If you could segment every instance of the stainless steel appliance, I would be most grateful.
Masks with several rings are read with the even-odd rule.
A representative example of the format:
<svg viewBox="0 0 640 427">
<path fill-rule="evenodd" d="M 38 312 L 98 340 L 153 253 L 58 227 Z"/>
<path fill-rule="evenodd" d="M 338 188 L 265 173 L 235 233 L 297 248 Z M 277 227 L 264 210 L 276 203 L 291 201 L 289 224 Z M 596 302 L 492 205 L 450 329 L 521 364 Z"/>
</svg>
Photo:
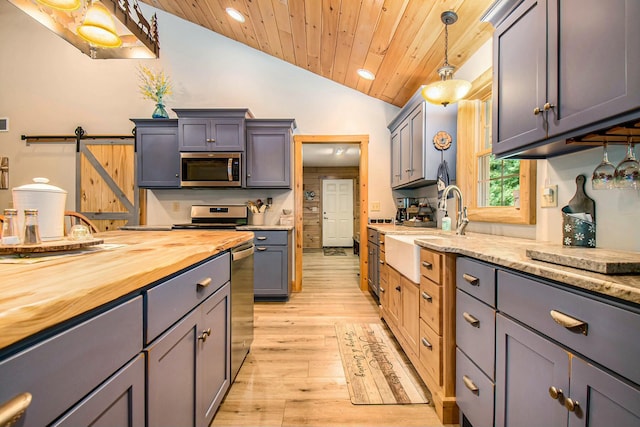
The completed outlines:
<svg viewBox="0 0 640 427">
<path fill-rule="evenodd" d="M 232 248 L 231 253 L 231 362 L 232 381 L 235 378 L 249 350 L 253 340 L 254 276 L 253 256 L 255 249 L 253 242 L 251 242 Z M 176 224 L 171 227 L 177 229 L 235 229 L 235 226 L 247 225 L 248 209 L 243 205 L 192 205 L 191 210 L 191 223 Z"/>
<path fill-rule="evenodd" d="M 181 162 L 181 187 L 241 187 L 242 183 L 242 170 L 241 153 L 222 153 L 200 152 L 180 152 Z"/>
</svg>

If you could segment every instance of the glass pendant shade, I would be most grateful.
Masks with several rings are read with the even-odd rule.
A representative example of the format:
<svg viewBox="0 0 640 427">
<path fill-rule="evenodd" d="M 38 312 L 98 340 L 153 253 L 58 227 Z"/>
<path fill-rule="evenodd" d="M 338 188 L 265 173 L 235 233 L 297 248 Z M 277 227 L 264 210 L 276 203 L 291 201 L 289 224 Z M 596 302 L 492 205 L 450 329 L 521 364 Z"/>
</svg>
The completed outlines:
<svg viewBox="0 0 640 427">
<path fill-rule="evenodd" d="M 82 0 L 36 0 L 40 3 L 49 7 L 60 10 L 69 11 L 77 10 L 82 5 Z"/>
<path fill-rule="evenodd" d="M 445 106 L 449 104 L 454 103 L 464 98 L 469 92 L 472 86 L 470 82 L 458 79 L 451 79 L 447 80 L 442 80 L 429 84 L 422 89 L 422 95 L 424 99 L 433 104 L 441 104 Z"/>
<path fill-rule="evenodd" d="M 115 24 L 113 18 L 108 10 L 103 4 L 96 2 L 91 5 L 87 11 L 84 21 L 77 29 L 78 34 L 87 41 L 97 46 L 108 48 L 115 48 L 121 45 L 122 41 L 116 32 Z"/>
</svg>

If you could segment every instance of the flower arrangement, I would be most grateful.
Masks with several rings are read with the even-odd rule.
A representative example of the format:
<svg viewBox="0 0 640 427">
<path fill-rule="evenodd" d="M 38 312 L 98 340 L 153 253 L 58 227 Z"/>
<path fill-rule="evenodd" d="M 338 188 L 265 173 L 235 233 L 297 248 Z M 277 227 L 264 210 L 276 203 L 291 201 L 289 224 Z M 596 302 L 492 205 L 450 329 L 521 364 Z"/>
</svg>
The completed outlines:
<svg viewBox="0 0 640 427">
<path fill-rule="evenodd" d="M 144 99 L 152 99 L 156 104 L 163 104 L 163 98 L 172 94 L 172 85 L 169 77 L 162 71 L 156 72 L 141 64 L 138 69 L 138 75 L 141 83 L 139 87 Z"/>
</svg>

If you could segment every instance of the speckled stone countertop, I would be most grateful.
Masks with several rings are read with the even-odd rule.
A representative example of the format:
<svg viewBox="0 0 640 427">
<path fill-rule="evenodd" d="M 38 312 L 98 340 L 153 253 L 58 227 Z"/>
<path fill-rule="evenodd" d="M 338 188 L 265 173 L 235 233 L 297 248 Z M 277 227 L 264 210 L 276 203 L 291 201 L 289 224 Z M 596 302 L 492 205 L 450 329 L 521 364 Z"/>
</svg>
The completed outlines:
<svg viewBox="0 0 640 427">
<path fill-rule="evenodd" d="M 395 234 L 416 235 L 416 245 L 443 252 L 453 253 L 466 256 L 561 283 L 567 284 L 603 295 L 635 304 L 640 304 L 640 274 L 630 274 L 608 275 L 531 259 L 526 254 L 527 249 L 555 252 L 560 250 L 570 252 L 580 248 L 567 248 L 546 242 L 476 233 L 468 233 L 463 236 L 433 228 L 420 228 L 381 224 L 370 224 L 369 227 L 388 235 Z M 640 258 L 640 253 L 616 251 L 596 248 L 589 250 L 592 259 L 603 257 L 611 258 L 618 254 Z M 437 239 L 419 239 L 419 235 L 439 236 Z M 590 262 L 585 258 L 584 262 Z"/>
</svg>

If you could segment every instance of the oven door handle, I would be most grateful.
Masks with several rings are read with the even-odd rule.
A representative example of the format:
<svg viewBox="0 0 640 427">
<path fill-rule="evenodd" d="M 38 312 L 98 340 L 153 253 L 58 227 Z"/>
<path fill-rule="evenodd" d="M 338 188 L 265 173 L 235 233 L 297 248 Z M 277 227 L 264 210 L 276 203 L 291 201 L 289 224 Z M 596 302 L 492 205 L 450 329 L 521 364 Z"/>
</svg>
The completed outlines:
<svg viewBox="0 0 640 427">
<path fill-rule="evenodd" d="M 247 248 L 241 247 L 236 250 L 237 249 L 232 250 L 232 261 L 236 261 L 250 256 L 254 254 L 254 250 L 255 246 L 252 244 Z"/>
</svg>

